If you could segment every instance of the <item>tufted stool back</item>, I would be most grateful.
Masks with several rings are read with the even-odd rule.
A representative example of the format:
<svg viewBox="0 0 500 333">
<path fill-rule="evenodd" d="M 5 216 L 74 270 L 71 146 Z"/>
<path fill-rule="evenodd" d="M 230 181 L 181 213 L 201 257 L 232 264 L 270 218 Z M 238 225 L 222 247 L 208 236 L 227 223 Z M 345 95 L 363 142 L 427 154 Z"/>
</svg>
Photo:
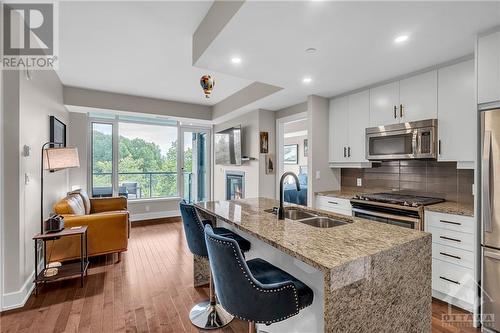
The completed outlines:
<svg viewBox="0 0 500 333">
<path fill-rule="evenodd" d="M 291 280 L 279 283 L 264 284 L 255 279 L 250 270 L 236 241 L 214 233 L 211 225 L 206 225 L 205 230 L 205 236 L 211 269 L 213 273 L 215 288 L 218 299 L 223 307 L 231 314 L 243 320 L 260 323 L 269 324 L 286 319 L 298 313 L 300 309 L 297 290 Z"/>
</svg>

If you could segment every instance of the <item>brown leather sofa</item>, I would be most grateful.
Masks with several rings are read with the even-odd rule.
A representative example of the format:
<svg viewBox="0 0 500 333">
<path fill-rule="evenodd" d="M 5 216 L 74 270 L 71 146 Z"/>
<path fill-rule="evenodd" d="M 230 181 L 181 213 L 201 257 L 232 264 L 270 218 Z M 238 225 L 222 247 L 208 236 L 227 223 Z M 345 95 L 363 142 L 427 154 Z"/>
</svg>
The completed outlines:
<svg viewBox="0 0 500 333">
<path fill-rule="evenodd" d="M 127 199 L 124 197 L 102 198 L 89 198 L 86 192 L 81 190 L 71 192 L 53 206 L 54 213 L 63 215 L 66 228 L 88 225 L 88 252 L 89 256 L 94 256 L 111 253 L 118 253 L 118 261 L 120 258 L 120 253 L 127 250 L 130 229 L 129 214 L 127 208 Z M 53 242 L 47 242 L 47 255 L 50 261 L 62 261 L 80 258 L 80 246 L 79 239 L 74 237 L 65 237 Z"/>
</svg>

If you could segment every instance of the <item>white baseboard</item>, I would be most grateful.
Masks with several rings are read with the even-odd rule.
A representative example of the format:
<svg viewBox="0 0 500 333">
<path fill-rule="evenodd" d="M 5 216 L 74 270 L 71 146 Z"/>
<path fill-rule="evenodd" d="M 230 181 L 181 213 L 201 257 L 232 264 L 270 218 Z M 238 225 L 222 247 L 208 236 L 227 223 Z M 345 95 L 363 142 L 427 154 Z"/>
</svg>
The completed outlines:
<svg viewBox="0 0 500 333">
<path fill-rule="evenodd" d="M 170 217 L 175 217 L 180 216 L 180 212 L 177 210 L 174 210 L 170 211 L 150 212 L 146 213 L 138 214 L 131 214 L 130 217 L 130 222 L 139 221 L 153 219 L 163 218 Z"/>
<path fill-rule="evenodd" d="M 27 301 L 31 294 L 34 288 L 34 282 L 33 284 L 34 276 L 34 271 L 24 283 L 20 290 L 15 292 L 7 293 L 3 295 L 2 306 L 3 304 L 1 311 L 4 311 L 23 307 Z"/>
</svg>

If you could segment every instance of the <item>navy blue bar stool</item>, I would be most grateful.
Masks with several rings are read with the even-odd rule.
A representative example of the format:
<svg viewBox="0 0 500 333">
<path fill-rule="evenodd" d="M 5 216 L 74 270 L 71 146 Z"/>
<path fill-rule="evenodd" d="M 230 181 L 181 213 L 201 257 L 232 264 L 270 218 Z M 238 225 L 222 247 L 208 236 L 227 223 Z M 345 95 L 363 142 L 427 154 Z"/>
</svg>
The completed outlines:
<svg viewBox="0 0 500 333">
<path fill-rule="evenodd" d="M 305 284 L 286 272 L 261 259 L 245 260 L 238 242 L 222 235 L 218 235 L 210 225 L 205 225 L 205 236 L 209 259 L 218 299 L 221 304 L 229 313 L 243 320 L 249 321 L 249 332 L 255 332 L 255 323 L 262 323 L 267 325 L 281 321 L 298 314 L 300 310 L 312 304 L 314 295 L 312 290 Z"/>
<path fill-rule="evenodd" d="M 223 327 L 233 320 L 234 316 L 230 315 L 221 305 L 217 303 L 215 295 L 212 274 L 210 274 L 210 299 L 197 304 L 190 310 L 190 320 L 192 324 L 199 328 L 206 329 L 215 329 Z M 205 241 L 204 226 L 211 225 L 211 221 L 207 220 L 201 220 L 198 215 L 194 206 L 183 201 L 180 204 L 180 210 L 183 222 L 184 229 L 189 249 L 195 255 L 209 259 Z M 213 228 L 214 233 L 222 235 L 226 238 L 235 241 L 244 252 L 249 251 L 251 245 L 250 242 L 226 228 Z"/>
</svg>

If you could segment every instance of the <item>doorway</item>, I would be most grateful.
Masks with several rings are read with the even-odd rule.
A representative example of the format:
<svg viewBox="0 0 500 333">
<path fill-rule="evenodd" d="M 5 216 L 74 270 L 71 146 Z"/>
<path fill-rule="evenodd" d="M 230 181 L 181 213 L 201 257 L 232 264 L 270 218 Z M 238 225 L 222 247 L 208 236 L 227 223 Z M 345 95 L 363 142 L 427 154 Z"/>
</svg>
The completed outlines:
<svg viewBox="0 0 500 333">
<path fill-rule="evenodd" d="M 188 202 L 193 202 L 208 201 L 210 198 L 210 158 L 211 154 L 210 147 L 210 130 L 202 128 L 194 128 L 182 127 L 180 135 L 182 147 L 179 158 L 182 172 L 180 185 L 181 183 L 183 198 Z"/>
<path fill-rule="evenodd" d="M 297 175 L 299 179 L 301 191 L 297 191 L 293 179 L 290 177 L 285 180 L 284 189 L 284 200 L 287 202 L 308 206 L 308 197 L 307 193 L 309 172 L 308 167 L 309 142 L 308 137 L 308 128 L 309 124 L 306 112 L 283 118 L 277 120 L 278 137 L 277 176 L 277 197 L 279 197 L 279 186 L 280 176 L 285 172 L 291 171 Z"/>
</svg>

